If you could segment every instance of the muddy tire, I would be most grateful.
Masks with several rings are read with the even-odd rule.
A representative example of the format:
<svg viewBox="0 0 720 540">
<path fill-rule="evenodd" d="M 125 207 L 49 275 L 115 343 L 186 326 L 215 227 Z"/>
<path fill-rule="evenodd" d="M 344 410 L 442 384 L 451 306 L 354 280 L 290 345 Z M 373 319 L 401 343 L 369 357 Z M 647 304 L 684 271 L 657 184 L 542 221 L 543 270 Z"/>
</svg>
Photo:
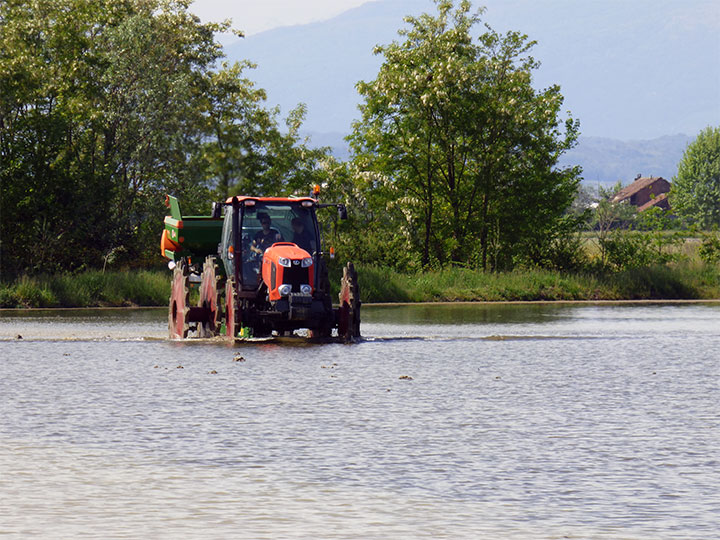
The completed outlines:
<svg viewBox="0 0 720 540">
<path fill-rule="evenodd" d="M 240 326 L 240 320 L 236 292 L 236 288 L 234 284 L 234 280 L 229 278 L 225 283 L 225 304 L 224 313 L 226 329 L 225 335 L 231 338 L 235 338 L 239 332 Z"/>
<path fill-rule="evenodd" d="M 352 342 L 360 338 L 360 292 L 357 273 L 354 268 L 353 264 L 349 262 L 343 269 L 343 275 L 341 282 L 339 297 L 339 310 L 338 333 L 339 337 L 343 338 L 345 342 Z"/>
<path fill-rule="evenodd" d="M 189 268 L 185 261 L 181 260 L 175 266 L 171 283 L 171 295 L 169 299 L 168 327 L 170 339 L 182 339 L 187 338 L 189 327 Z"/>
<path fill-rule="evenodd" d="M 205 338 L 215 337 L 219 334 L 221 317 L 221 306 L 219 300 L 219 286 L 220 278 L 218 275 L 218 266 L 214 256 L 208 256 L 204 263 L 198 304 L 204 311 L 203 321 L 199 322 L 197 327 L 198 337 Z"/>
</svg>

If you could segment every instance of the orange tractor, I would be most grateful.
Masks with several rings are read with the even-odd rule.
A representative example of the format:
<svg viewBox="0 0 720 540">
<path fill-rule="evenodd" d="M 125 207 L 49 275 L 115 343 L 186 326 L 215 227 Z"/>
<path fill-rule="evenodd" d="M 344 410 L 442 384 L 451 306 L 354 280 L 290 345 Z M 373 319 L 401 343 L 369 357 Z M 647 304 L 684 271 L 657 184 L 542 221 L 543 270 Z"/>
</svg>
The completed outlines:
<svg viewBox="0 0 720 540">
<path fill-rule="evenodd" d="M 291 335 L 295 330 L 306 329 L 309 337 L 326 338 L 336 337 L 345 341 L 353 341 L 360 337 L 360 301 L 357 274 L 350 262 L 343 269 L 338 306 L 333 306 L 316 210 L 331 207 L 336 208 L 341 219 L 348 217 L 343 204 L 320 204 L 316 198 L 234 196 L 221 203 L 214 203 L 211 216 L 182 216 L 177 199 L 169 196 L 166 201 L 171 215 L 165 217 L 160 249 L 173 272 L 169 311 L 169 336 L 173 339 L 224 335 L 231 338 L 242 338 Z M 189 306 L 189 289 L 199 285 L 198 305 Z"/>
</svg>

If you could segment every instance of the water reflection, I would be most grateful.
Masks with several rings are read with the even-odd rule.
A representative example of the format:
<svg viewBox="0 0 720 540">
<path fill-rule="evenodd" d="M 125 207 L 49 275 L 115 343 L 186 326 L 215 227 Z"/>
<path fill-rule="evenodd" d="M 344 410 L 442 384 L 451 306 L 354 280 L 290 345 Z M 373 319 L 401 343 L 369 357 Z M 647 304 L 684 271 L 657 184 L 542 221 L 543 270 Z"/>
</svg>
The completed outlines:
<svg viewBox="0 0 720 540">
<path fill-rule="evenodd" d="M 527 323 L 539 323 L 551 317 L 561 316 L 568 309 L 563 307 L 549 305 L 517 304 L 479 304 L 464 303 L 460 304 L 439 304 L 370 306 L 362 315 L 372 322 L 405 325 L 440 325 L 506 323 L 516 324 Z"/>
<path fill-rule="evenodd" d="M 11 537 L 99 537 L 207 538 L 636 538 L 714 538 L 720 504 L 720 418 L 716 409 L 720 399 L 720 304 L 702 305 L 541 305 L 367 306 L 363 313 L 365 341 L 355 345 L 270 342 L 231 345 L 221 342 L 167 342 L 165 310 L 0 313 L 0 530 Z"/>
<path fill-rule="evenodd" d="M 14 339 L 19 335 L 26 339 L 72 340 L 83 339 L 163 339 L 167 337 L 167 308 L 149 308 L 119 309 L 109 308 L 107 309 L 47 309 L 25 310 L 0 310 L 0 339 Z"/>
</svg>

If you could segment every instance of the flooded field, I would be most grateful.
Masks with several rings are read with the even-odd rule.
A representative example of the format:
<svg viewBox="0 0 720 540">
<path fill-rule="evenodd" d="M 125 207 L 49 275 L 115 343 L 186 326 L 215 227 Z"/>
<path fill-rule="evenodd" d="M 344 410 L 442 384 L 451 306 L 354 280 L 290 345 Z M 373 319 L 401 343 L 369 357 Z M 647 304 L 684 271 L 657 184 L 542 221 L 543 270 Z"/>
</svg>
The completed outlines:
<svg viewBox="0 0 720 540">
<path fill-rule="evenodd" d="M 493 538 L 706 539 L 720 536 L 720 304 L 635 305 L 508 305 L 366 306 L 363 313 L 363 342 L 354 345 L 275 342 L 229 344 L 221 341 L 192 343 L 166 341 L 166 310 L 0 311 L 0 536 L 10 538 L 317 538 L 336 539 Z"/>
</svg>

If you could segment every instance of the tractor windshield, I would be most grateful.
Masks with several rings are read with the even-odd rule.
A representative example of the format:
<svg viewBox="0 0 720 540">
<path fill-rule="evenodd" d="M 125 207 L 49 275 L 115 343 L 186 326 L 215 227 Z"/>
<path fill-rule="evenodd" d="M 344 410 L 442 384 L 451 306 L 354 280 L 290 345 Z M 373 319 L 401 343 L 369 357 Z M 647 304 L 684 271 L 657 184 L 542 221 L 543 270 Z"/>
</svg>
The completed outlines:
<svg viewBox="0 0 720 540">
<path fill-rule="evenodd" d="M 312 209 L 304 207 L 299 203 L 256 201 L 255 206 L 245 206 L 243 210 L 241 225 L 243 268 L 243 284 L 253 284 L 259 282 L 260 266 L 263 252 L 273 244 L 277 242 L 293 242 L 312 255 L 319 249 L 316 226 Z"/>
</svg>

